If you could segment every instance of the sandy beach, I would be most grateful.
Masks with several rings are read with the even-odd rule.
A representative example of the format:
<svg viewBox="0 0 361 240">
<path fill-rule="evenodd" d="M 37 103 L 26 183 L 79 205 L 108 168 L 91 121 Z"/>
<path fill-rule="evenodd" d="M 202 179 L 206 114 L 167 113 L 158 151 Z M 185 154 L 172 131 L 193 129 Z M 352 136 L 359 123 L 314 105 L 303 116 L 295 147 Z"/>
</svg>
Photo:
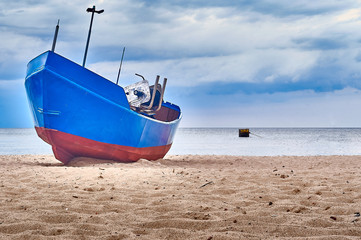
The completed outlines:
<svg viewBox="0 0 361 240">
<path fill-rule="evenodd" d="M 125 164 L 106 161 L 97 162 L 91 159 L 78 158 L 69 166 L 64 166 L 51 155 L 10 155 L 0 157 L 1 170 L 0 183 L 0 239 L 205 239 L 361 239 L 361 156 L 264 157 L 179 155 L 152 162 L 145 160 L 130 164 Z"/>
</svg>

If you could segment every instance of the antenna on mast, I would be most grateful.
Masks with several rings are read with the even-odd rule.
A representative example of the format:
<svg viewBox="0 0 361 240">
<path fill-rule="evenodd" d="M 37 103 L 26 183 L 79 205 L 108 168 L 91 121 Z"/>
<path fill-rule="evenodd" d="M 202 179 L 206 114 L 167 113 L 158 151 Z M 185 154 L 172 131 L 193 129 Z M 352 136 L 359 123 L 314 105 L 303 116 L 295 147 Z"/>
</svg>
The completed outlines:
<svg viewBox="0 0 361 240">
<path fill-rule="evenodd" d="M 116 84 L 118 85 L 119 78 L 121 70 L 123 60 L 125 49 L 125 47 L 123 47 L 123 50 L 120 64 L 118 73 L 117 80 Z"/>
</svg>

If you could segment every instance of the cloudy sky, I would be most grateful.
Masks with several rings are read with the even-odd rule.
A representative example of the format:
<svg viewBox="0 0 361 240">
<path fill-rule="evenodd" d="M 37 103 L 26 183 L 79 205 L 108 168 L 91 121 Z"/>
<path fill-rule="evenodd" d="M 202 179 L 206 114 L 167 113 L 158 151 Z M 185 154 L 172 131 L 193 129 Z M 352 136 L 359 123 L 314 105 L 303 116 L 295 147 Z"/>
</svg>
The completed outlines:
<svg viewBox="0 0 361 240">
<path fill-rule="evenodd" d="M 24 89 L 24 77 L 28 61 L 51 48 L 55 25 L 60 18 L 60 29 L 56 48 L 56 52 L 80 64 L 82 61 L 91 14 L 86 12 L 86 8 L 96 5 L 96 9 L 105 9 L 104 13 L 95 16 L 86 67 L 112 81 L 116 80 L 122 49 L 126 47 L 120 84 L 124 86 L 139 80 L 133 73 L 140 73 L 152 82 L 157 74 L 168 79 L 165 99 L 180 106 L 183 111 L 182 127 L 361 127 L 361 0 L 322 0 L 318 1 L 300 0 L 294 1 L 272 0 L 215 0 L 211 1 L 199 0 L 156 0 L 152 1 L 132 0 L 99 0 L 95 1 L 73 0 L 24 0 L 10 1 L 0 0 L 0 97 L 0 127 L 32 127 L 33 125 Z"/>
</svg>

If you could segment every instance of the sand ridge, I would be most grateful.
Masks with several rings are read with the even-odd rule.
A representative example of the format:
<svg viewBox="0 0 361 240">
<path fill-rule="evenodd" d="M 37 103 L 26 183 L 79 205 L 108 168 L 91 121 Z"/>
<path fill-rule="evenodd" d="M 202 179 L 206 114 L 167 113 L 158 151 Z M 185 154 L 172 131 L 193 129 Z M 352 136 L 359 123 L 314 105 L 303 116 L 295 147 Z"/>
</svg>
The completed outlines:
<svg viewBox="0 0 361 240">
<path fill-rule="evenodd" d="M 2 155 L 0 159 L 2 171 L 0 178 L 0 239 L 361 239 L 361 156 L 254 157 L 238 156 L 209 156 L 187 155 L 167 156 L 163 159 L 156 161 L 141 160 L 135 163 L 126 164 L 82 158 L 78 158 L 68 166 L 64 166 L 51 155 Z"/>
</svg>

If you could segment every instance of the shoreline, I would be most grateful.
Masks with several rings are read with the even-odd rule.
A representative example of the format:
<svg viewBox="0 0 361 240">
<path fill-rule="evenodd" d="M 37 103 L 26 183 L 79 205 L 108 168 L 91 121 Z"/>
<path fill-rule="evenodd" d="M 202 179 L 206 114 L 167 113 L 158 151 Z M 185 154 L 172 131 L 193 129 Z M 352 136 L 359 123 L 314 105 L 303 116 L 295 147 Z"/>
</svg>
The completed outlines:
<svg viewBox="0 0 361 240">
<path fill-rule="evenodd" d="M 276 238 L 285 239 L 358 239 L 361 234 L 361 156 L 243 156 L 205 155 L 168 155 L 163 159 L 155 161 L 142 160 L 128 164 L 105 161 L 98 163 L 91 159 L 78 158 L 69 166 L 64 166 L 51 155 L 0 155 L 0 163 L 3 169 L 0 179 L 0 239 L 7 239 L 65 239 L 83 238 L 90 239 L 272 239 Z"/>
</svg>

